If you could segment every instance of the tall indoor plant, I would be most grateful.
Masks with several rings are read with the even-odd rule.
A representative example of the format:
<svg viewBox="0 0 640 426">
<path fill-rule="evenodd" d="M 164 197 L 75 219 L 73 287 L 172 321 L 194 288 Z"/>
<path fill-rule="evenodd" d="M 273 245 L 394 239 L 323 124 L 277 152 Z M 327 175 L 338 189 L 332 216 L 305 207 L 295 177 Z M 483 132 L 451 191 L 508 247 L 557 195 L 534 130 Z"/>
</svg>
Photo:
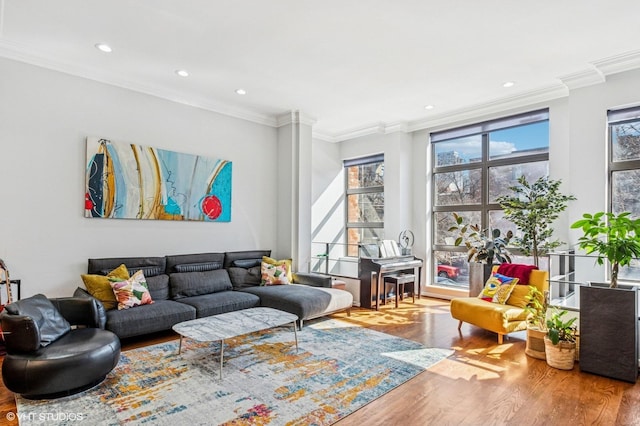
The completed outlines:
<svg viewBox="0 0 640 426">
<path fill-rule="evenodd" d="M 497 201 L 503 209 L 505 218 L 511 222 L 522 232 L 522 236 L 514 238 L 513 244 L 521 249 L 526 256 L 533 256 L 535 266 L 539 266 L 539 257 L 560 246 L 562 242 L 553 238 L 553 229 L 551 225 L 566 208 L 569 201 L 575 200 L 574 196 L 562 194 L 559 189 L 561 181 L 542 177 L 530 184 L 523 174 L 517 180 L 519 184 L 509 187 L 512 193 L 498 197 Z"/>
<path fill-rule="evenodd" d="M 640 219 L 634 219 L 628 211 L 618 214 L 607 212 L 598 212 L 594 214 L 585 213 L 582 218 L 571 225 L 571 229 L 581 229 L 583 234 L 578 240 L 578 246 L 588 255 L 593 253 L 596 257 L 596 263 L 603 265 L 606 259 L 610 267 L 610 283 L 602 285 L 595 283 L 580 287 L 580 337 L 581 341 L 580 358 L 581 370 L 635 383 L 638 376 L 638 298 L 636 286 L 618 287 L 618 276 L 620 268 L 629 265 L 634 258 L 640 257 Z"/>
<path fill-rule="evenodd" d="M 572 229 L 581 228 L 584 234 L 579 238 L 578 243 L 579 248 L 583 249 L 587 255 L 595 253 L 597 256 L 596 261 L 599 265 L 603 265 L 605 258 L 610 264 L 610 288 L 617 288 L 619 268 L 629 265 L 632 260 L 640 257 L 640 219 L 632 219 L 629 212 L 624 212 L 617 215 L 609 212 L 598 212 L 594 214 L 585 213 L 582 218 L 571 225 Z"/>
</svg>

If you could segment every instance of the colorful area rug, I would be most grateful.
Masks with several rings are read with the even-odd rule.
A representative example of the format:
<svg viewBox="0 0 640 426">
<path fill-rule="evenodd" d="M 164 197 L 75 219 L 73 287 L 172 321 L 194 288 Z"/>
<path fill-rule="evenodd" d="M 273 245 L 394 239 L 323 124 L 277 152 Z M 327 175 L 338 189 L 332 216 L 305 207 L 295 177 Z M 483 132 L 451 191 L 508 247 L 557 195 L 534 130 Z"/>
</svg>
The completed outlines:
<svg viewBox="0 0 640 426">
<path fill-rule="evenodd" d="M 198 343 L 184 338 L 182 354 L 178 355 L 178 341 L 122 352 L 120 363 L 101 385 L 81 394 L 50 401 L 32 401 L 17 397 L 18 416 L 22 426 L 38 424 L 55 425 L 114 425 L 127 424 L 174 425 L 330 425 L 405 382 L 454 352 L 449 349 L 426 348 L 415 342 L 348 324 L 341 320 L 330 319 L 306 325 L 298 334 L 299 349 L 296 353 L 292 328 L 284 327 L 231 339 L 225 342 L 224 378 L 219 380 L 219 343 Z"/>
</svg>

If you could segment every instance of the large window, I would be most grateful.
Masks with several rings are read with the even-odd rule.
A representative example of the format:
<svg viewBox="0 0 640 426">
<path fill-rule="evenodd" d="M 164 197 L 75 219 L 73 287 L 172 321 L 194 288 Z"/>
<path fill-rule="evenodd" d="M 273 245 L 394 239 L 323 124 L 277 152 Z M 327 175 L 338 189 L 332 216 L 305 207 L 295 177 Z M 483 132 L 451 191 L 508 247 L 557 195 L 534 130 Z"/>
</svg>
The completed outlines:
<svg viewBox="0 0 640 426">
<path fill-rule="evenodd" d="M 434 275 L 438 285 L 467 288 L 468 284 L 468 266 L 465 247 L 453 245 L 457 234 L 449 229 L 454 224 L 453 211 L 464 218 L 465 223 L 477 224 L 482 229 L 499 229 L 503 234 L 510 230 L 518 236 L 517 228 L 503 217 L 502 211 L 496 201 L 497 197 L 509 193 L 509 187 L 517 184 L 517 179 L 523 175 L 531 182 L 548 174 L 549 123 L 547 109 L 431 134 L 433 166 L 432 192 L 433 218 L 432 222 Z"/>
<path fill-rule="evenodd" d="M 347 220 L 346 224 L 348 251 L 348 256 L 358 256 L 358 246 L 364 249 L 376 247 L 384 236 L 384 156 L 381 154 L 364 158 L 345 160 L 344 164 L 346 180 L 346 192 Z"/>
<path fill-rule="evenodd" d="M 609 154 L 609 189 L 610 211 L 616 214 L 624 212 L 631 212 L 633 217 L 640 217 L 640 174 L 640 107 L 608 111 Z M 620 278 L 631 280 L 640 280 L 640 263 L 634 260 L 628 268 L 622 268 L 619 274 Z"/>
</svg>

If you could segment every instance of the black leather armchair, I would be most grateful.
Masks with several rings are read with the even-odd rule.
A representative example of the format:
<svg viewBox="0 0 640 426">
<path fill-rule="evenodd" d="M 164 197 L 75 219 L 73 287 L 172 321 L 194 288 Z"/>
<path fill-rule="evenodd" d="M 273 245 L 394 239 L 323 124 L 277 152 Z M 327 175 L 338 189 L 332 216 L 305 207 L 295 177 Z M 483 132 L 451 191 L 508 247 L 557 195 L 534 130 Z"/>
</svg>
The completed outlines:
<svg viewBox="0 0 640 426">
<path fill-rule="evenodd" d="M 40 294 L 6 305 L 0 316 L 0 321 L 7 351 L 2 367 L 2 377 L 5 385 L 9 390 L 31 399 L 49 399 L 74 394 L 99 384 L 118 363 L 121 349 L 118 337 L 113 333 L 103 329 L 105 320 L 101 316 L 95 300 L 86 298 L 65 298 L 49 299 Z"/>
</svg>

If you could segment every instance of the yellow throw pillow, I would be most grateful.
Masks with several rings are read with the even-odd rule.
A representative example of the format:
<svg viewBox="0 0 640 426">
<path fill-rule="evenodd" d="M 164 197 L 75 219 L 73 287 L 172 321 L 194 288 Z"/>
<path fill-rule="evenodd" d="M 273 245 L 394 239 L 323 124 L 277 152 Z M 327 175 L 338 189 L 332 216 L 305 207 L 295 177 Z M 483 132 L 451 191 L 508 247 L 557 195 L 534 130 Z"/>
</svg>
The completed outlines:
<svg viewBox="0 0 640 426">
<path fill-rule="evenodd" d="M 117 300 L 110 283 L 109 278 L 114 278 L 128 280 L 130 277 L 128 270 L 124 264 L 108 273 L 106 276 L 102 275 L 85 274 L 81 275 L 83 281 L 87 290 L 92 296 L 101 301 L 107 310 L 114 309 L 117 307 Z"/>
<path fill-rule="evenodd" d="M 292 283 L 293 281 L 292 273 L 291 269 L 292 259 L 277 260 L 269 257 L 267 256 L 263 256 L 262 261 L 263 262 L 272 265 L 276 266 L 285 265 L 288 282 L 288 283 Z"/>
<path fill-rule="evenodd" d="M 522 308 L 525 308 L 529 302 L 526 297 L 529 293 L 529 287 L 525 285 L 516 285 L 506 303 L 510 305 L 515 306 Z"/>
<path fill-rule="evenodd" d="M 492 302 L 504 305 L 509 298 L 512 292 L 516 285 L 516 283 L 507 283 L 501 285 L 496 292 L 493 297 Z M 516 280 L 518 279 L 513 279 Z"/>
</svg>

